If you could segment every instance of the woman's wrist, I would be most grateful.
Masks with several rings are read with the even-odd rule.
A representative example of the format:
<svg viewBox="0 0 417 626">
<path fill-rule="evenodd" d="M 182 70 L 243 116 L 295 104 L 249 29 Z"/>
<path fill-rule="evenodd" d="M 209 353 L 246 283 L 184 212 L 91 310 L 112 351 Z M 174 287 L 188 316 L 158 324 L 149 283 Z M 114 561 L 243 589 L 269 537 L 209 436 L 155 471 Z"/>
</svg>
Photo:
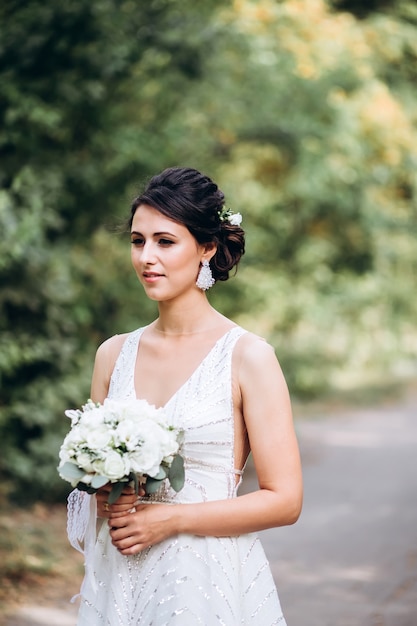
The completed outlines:
<svg viewBox="0 0 417 626">
<path fill-rule="evenodd" d="M 178 534 L 191 533 L 189 526 L 189 522 L 187 525 L 187 513 L 189 513 L 189 505 L 179 504 L 171 507 L 172 511 L 172 518 L 171 518 L 173 530 L 174 530 L 173 534 Z"/>
</svg>

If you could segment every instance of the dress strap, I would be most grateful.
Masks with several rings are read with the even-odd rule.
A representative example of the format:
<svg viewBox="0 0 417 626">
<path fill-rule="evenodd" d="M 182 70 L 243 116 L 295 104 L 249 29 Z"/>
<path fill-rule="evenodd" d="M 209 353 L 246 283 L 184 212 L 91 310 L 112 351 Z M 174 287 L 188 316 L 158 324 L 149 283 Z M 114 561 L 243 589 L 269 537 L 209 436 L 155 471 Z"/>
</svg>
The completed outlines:
<svg viewBox="0 0 417 626">
<path fill-rule="evenodd" d="M 144 330 L 144 326 L 128 334 L 123 344 L 115 364 L 110 381 L 108 396 L 128 399 L 134 397 L 134 372 L 139 340 Z"/>
</svg>

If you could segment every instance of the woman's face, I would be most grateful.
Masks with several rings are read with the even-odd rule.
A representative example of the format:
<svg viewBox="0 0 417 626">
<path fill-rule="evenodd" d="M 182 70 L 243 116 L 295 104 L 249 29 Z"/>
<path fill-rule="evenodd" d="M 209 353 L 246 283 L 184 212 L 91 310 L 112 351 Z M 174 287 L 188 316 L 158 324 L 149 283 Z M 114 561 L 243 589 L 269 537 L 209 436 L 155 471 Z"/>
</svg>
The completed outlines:
<svg viewBox="0 0 417 626">
<path fill-rule="evenodd" d="M 198 274 L 201 261 L 206 258 L 210 259 L 213 253 L 207 253 L 206 246 L 200 245 L 185 226 L 168 218 L 152 207 L 144 204 L 137 208 L 132 221 L 131 232 L 131 241 L 132 245 L 131 254 L 132 262 L 139 280 L 143 286 L 148 297 L 153 300 L 160 301 L 170 300 L 184 293 L 190 289 L 198 289 L 195 284 Z"/>
</svg>

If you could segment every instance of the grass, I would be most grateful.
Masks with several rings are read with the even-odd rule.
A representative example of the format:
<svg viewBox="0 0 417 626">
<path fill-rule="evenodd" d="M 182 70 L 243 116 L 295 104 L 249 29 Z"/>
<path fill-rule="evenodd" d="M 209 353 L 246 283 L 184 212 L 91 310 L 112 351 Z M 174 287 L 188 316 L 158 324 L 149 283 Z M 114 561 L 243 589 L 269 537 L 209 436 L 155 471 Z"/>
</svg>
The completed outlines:
<svg viewBox="0 0 417 626">
<path fill-rule="evenodd" d="M 83 573 L 83 556 L 71 547 L 66 537 L 66 510 L 64 505 L 56 505 L 36 504 L 26 509 L 12 506 L 4 502 L 4 498 L 0 498 L 1 510 L 0 519 L 0 618 L 22 604 L 35 604 L 39 606 L 57 605 L 67 603 L 79 590 Z"/>
</svg>

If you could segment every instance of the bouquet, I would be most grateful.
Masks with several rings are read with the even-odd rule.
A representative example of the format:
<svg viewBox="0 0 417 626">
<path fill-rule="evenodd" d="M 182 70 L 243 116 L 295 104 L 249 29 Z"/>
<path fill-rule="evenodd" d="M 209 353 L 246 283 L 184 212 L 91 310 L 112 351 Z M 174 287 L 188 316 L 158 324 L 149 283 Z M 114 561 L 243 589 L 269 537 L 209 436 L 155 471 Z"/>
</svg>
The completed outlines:
<svg viewBox="0 0 417 626">
<path fill-rule="evenodd" d="M 113 484 L 108 500 L 110 504 L 114 503 L 129 483 L 138 491 L 139 484 L 143 485 L 146 494 L 156 493 L 166 478 L 174 490 L 180 491 L 184 483 L 184 462 L 178 451 L 181 443 L 181 432 L 170 425 L 163 409 L 157 409 L 143 400 L 120 401 L 105 399 L 103 404 L 95 403 L 90 398 L 81 410 L 68 410 L 64 412 L 71 420 L 71 429 L 64 440 L 59 453 L 60 462 L 58 469 L 60 476 L 74 487 L 92 494 L 109 482 Z"/>
</svg>

